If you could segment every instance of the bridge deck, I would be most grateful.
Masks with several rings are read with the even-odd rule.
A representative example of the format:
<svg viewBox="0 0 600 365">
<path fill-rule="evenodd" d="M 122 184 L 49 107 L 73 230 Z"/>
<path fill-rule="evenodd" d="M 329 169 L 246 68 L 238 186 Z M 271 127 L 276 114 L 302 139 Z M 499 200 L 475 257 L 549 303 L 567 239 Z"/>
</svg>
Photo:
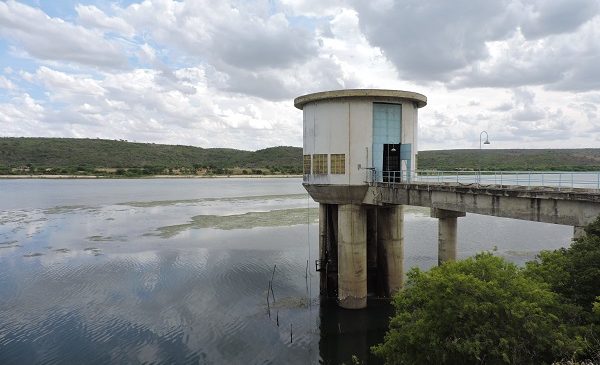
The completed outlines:
<svg viewBox="0 0 600 365">
<path fill-rule="evenodd" d="M 421 182 L 407 183 L 372 183 L 367 190 L 363 203 L 377 205 L 413 205 L 460 212 L 465 212 L 502 217 L 559 224 L 577 226 L 584 226 L 593 221 L 600 213 L 600 191 L 593 189 L 545 187 L 530 187 L 507 185 L 486 185 L 474 183 L 468 184 Z"/>
</svg>

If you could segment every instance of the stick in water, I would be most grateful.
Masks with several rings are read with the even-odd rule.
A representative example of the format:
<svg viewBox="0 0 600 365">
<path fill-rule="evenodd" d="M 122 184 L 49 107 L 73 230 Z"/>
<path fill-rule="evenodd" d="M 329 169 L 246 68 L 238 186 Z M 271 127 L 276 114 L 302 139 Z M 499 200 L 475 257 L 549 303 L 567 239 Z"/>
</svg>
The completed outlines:
<svg viewBox="0 0 600 365">
<path fill-rule="evenodd" d="M 268 313 L 269 318 L 271 318 L 270 311 L 269 294 L 269 289 L 271 285 L 269 281 L 269 286 L 267 292 L 267 299 L 266 297 L 267 301 Z"/>
<path fill-rule="evenodd" d="M 306 263 L 305 278 L 306 280 L 308 276 L 308 268 L 309 262 L 307 259 Z"/>
<path fill-rule="evenodd" d="M 273 300 L 275 304 L 275 299 L 272 285 L 273 285 L 274 280 L 274 276 L 276 267 L 276 265 L 275 263 L 272 274 L 272 278 L 270 282 L 270 286 L 271 292 L 273 299 Z"/>
<path fill-rule="evenodd" d="M 290 323 L 290 343 L 293 343 L 293 332 L 292 323 Z"/>
</svg>

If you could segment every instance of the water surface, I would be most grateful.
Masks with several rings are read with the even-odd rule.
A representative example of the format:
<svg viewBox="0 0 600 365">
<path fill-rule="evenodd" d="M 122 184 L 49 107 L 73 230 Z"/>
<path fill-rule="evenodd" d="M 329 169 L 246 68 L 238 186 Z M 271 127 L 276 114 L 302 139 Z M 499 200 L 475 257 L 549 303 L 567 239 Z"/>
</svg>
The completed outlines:
<svg viewBox="0 0 600 365">
<path fill-rule="evenodd" d="M 314 261 L 317 254 L 317 206 L 306 194 L 299 179 L 229 179 L 46 180 L 0 180 L 0 364 L 48 363 L 137 363 L 268 364 L 349 363 L 352 353 L 373 363 L 367 348 L 381 339 L 391 310 L 387 304 L 370 300 L 368 311 L 339 310 L 334 303 L 320 303 Z M 472 215 L 459 219 L 459 257 L 467 257 L 483 250 L 492 250 L 520 264 L 542 250 L 568 245 L 572 232 L 570 227 Z M 405 267 L 429 268 L 437 263 L 437 223 L 425 209 L 410 208 L 405 215 Z M 273 289 L 267 306 L 268 283 L 273 276 Z"/>
</svg>

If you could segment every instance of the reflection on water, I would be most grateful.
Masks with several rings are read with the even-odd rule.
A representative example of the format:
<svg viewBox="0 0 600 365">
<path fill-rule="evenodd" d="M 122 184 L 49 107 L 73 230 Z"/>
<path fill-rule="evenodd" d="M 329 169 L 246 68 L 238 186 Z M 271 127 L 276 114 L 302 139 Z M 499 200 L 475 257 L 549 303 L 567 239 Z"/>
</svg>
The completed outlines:
<svg viewBox="0 0 600 365">
<path fill-rule="evenodd" d="M 342 310 L 330 301 L 319 303 L 317 274 L 312 270 L 317 252 L 316 204 L 306 197 L 299 179 L 274 179 L 154 180 L 49 180 L 0 181 L 0 363 L 142 363 L 146 362 L 220 364 L 274 364 L 351 363 L 352 354 L 376 364 L 368 348 L 382 339 L 392 309 L 386 302 L 369 300 L 369 310 L 357 311 Z M 497 253 L 520 263 L 532 258 L 539 250 L 559 247 L 568 243 L 572 228 L 473 215 L 459 219 L 459 255 L 464 257 L 497 247 Z M 405 226 L 405 266 L 432 267 L 437 261 L 436 221 L 423 208 L 406 209 Z M 267 304 L 268 287 L 273 274 L 273 291 Z"/>
</svg>

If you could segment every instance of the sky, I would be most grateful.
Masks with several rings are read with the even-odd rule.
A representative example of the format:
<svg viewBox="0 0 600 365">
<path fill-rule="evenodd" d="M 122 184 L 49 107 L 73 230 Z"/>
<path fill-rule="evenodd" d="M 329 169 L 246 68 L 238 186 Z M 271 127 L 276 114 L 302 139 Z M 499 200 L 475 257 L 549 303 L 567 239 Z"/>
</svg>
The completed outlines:
<svg viewBox="0 0 600 365">
<path fill-rule="evenodd" d="M 383 88 L 418 92 L 427 96 L 429 105 L 419 110 L 419 150 L 466 148 L 479 148 L 481 131 L 487 131 L 491 144 L 485 148 L 600 148 L 600 0 L 328 0 L 216 0 L 152 0 L 138 1 L 8 0 L 0 2 L 0 136 L 33 136 L 120 139 L 132 141 L 254 150 L 279 145 L 302 146 L 302 112 L 293 106 L 293 98 L 307 93 L 348 88 Z"/>
</svg>

